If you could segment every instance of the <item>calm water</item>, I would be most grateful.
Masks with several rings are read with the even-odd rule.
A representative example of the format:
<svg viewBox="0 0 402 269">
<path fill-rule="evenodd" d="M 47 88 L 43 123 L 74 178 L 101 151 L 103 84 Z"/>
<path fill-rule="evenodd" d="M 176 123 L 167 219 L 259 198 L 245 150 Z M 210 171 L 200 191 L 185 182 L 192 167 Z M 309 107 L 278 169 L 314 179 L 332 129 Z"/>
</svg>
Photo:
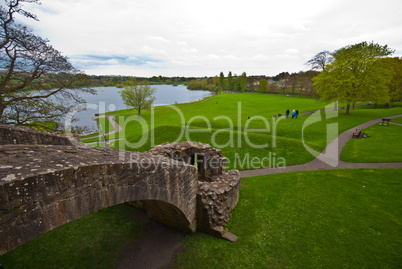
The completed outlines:
<svg viewBox="0 0 402 269">
<path fill-rule="evenodd" d="M 78 118 L 79 122 L 74 122 L 73 125 L 78 126 L 87 126 L 91 129 L 96 130 L 97 128 L 96 122 L 90 119 L 97 113 L 104 112 L 108 112 L 116 110 L 120 110 L 128 108 L 124 104 L 118 92 L 120 89 L 113 87 L 98 87 L 96 88 L 98 95 L 84 94 L 80 95 L 87 101 L 88 105 L 87 110 L 75 113 L 74 117 Z M 156 106 L 161 105 L 165 105 L 179 103 L 183 103 L 193 101 L 212 95 L 212 92 L 206 91 L 195 91 L 189 90 L 183 85 L 174 86 L 170 85 L 150 85 L 156 89 L 154 105 Z"/>
</svg>

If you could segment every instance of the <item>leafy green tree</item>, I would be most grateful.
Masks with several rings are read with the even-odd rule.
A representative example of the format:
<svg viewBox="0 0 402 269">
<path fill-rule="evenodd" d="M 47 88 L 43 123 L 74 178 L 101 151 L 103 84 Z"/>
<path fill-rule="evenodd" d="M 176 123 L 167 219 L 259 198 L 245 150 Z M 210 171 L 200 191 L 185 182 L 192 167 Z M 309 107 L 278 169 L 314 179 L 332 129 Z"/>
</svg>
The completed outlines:
<svg viewBox="0 0 402 269">
<path fill-rule="evenodd" d="M 151 87 L 147 81 L 143 81 L 141 85 L 134 85 L 131 82 L 130 85 L 125 85 L 123 89 L 119 91 L 124 104 L 128 107 L 134 107 L 138 112 L 138 117 L 140 117 L 141 111 L 145 108 L 150 107 L 153 103 L 155 99 L 154 93 L 156 92 L 156 89 Z"/>
<path fill-rule="evenodd" d="M 392 78 L 388 86 L 389 88 L 388 94 L 389 98 L 389 108 L 391 108 L 393 104 L 394 101 L 399 101 L 401 97 L 402 93 L 402 58 L 394 57 L 393 58 L 387 57 L 380 60 L 386 62 L 391 66 L 392 74 Z"/>
<path fill-rule="evenodd" d="M 233 90 L 234 86 L 234 82 L 233 78 L 232 73 L 233 72 L 229 71 L 227 79 L 227 89 L 229 90 Z"/>
<path fill-rule="evenodd" d="M 135 78 L 130 78 L 128 79 L 124 82 L 124 86 L 137 86 L 138 84 L 137 79 Z"/>
<path fill-rule="evenodd" d="M 221 89 L 225 89 L 226 88 L 225 77 L 223 73 L 224 72 L 220 72 L 219 79 L 219 86 Z"/>
<path fill-rule="evenodd" d="M 338 100 L 347 104 L 346 114 L 350 114 L 350 106 L 358 101 L 374 101 L 372 102 L 385 101 L 388 99 L 388 89 L 387 85 L 392 78 L 390 70 L 390 66 L 379 61 L 380 57 L 387 56 L 394 52 L 386 45 L 384 46 L 374 43 L 363 42 L 358 44 L 344 47 L 338 50 L 333 54 L 334 60 L 332 63 L 326 66 L 325 70 L 313 79 L 313 84 L 322 100 L 327 101 L 334 101 Z"/>
<path fill-rule="evenodd" d="M 241 76 L 238 79 L 236 83 L 236 90 L 245 92 L 247 88 L 247 77 L 246 72 L 243 72 Z"/>
<path fill-rule="evenodd" d="M 259 87 L 258 91 L 261 92 L 267 92 L 268 90 L 268 84 L 269 84 L 267 80 L 265 79 L 261 79 L 259 82 Z"/>
</svg>

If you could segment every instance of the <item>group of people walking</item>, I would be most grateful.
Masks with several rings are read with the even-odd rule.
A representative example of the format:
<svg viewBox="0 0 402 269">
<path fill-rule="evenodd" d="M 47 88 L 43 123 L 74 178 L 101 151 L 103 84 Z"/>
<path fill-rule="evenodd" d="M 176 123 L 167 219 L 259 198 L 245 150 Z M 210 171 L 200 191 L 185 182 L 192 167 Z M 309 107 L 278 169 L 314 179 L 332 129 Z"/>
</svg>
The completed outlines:
<svg viewBox="0 0 402 269">
<path fill-rule="evenodd" d="M 294 108 L 291 114 L 292 118 L 298 118 L 299 113 L 298 109 L 295 110 Z M 290 110 L 288 108 L 286 111 L 286 118 L 288 118 L 290 114 Z M 279 114 L 275 114 L 274 117 L 274 118 L 279 117 L 283 116 L 282 115 L 280 112 Z"/>
<path fill-rule="evenodd" d="M 298 109 L 295 110 L 294 108 L 291 114 L 293 119 L 294 118 L 298 118 L 299 113 Z M 288 118 L 290 113 L 290 111 L 288 108 L 286 111 L 286 118 Z"/>
</svg>

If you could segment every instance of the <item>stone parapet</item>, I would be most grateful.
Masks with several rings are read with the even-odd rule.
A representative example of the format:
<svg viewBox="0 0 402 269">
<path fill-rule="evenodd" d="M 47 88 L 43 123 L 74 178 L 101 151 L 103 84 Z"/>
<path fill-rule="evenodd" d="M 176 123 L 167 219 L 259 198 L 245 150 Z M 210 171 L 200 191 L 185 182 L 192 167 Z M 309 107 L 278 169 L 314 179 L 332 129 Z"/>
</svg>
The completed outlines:
<svg viewBox="0 0 402 269">
<path fill-rule="evenodd" d="M 24 144 L 31 145 L 35 144 L 48 145 L 71 145 L 73 144 L 68 137 L 49 133 L 45 133 L 40 131 L 24 127 L 19 127 L 2 124 L 0 124 L 0 145 L 11 144 Z M 74 143 L 76 142 L 77 138 L 73 136 L 70 136 Z"/>
<path fill-rule="evenodd" d="M 39 145 L 0 145 L 0 243 L 0 255 L 52 229 L 71 221 L 106 207 L 138 200 L 153 202 L 149 212 L 150 216 L 162 222 L 166 217 L 166 224 L 188 232 L 194 232 L 196 228 L 196 213 L 197 171 L 194 166 L 180 162 L 173 162 L 168 158 L 147 153 L 131 153 L 114 150 L 94 148 L 82 148 L 71 146 Z"/>
</svg>

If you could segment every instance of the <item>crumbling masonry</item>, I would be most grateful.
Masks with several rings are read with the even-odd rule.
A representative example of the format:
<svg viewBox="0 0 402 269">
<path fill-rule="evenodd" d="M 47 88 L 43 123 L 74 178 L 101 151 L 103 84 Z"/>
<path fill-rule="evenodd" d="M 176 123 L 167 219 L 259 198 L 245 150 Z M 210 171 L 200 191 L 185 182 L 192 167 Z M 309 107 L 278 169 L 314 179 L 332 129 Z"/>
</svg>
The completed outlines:
<svg viewBox="0 0 402 269">
<path fill-rule="evenodd" d="M 101 209 L 118 204 L 140 201 L 146 210 L 149 217 L 187 232 L 200 230 L 235 242 L 236 237 L 227 231 L 226 225 L 239 198 L 239 172 L 235 170 L 225 172 L 226 160 L 220 151 L 206 144 L 191 142 L 169 143 L 158 146 L 146 153 L 130 152 L 108 149 L 94 148 L 78 142 L 73 138 L 40 132 L 25 128 L 0 125 L 0 243 L 0 255 L 52 229 Z"/>
</svg>

